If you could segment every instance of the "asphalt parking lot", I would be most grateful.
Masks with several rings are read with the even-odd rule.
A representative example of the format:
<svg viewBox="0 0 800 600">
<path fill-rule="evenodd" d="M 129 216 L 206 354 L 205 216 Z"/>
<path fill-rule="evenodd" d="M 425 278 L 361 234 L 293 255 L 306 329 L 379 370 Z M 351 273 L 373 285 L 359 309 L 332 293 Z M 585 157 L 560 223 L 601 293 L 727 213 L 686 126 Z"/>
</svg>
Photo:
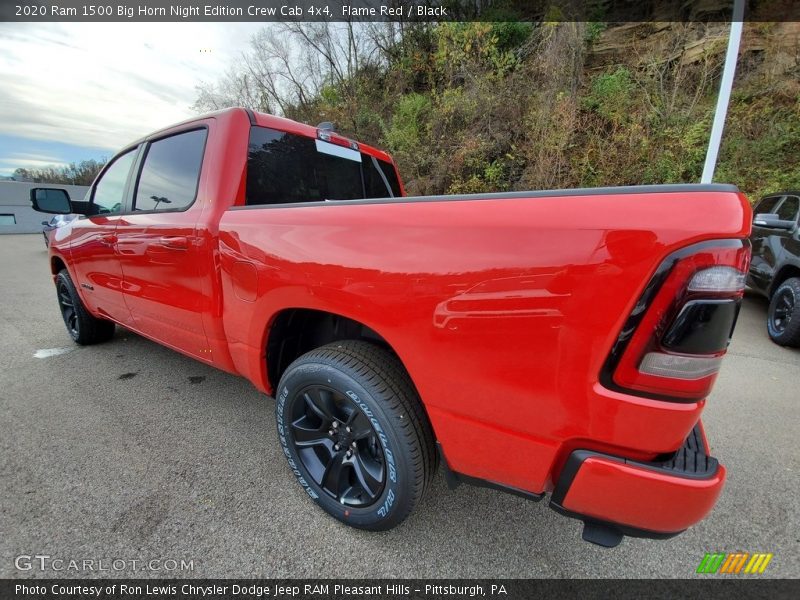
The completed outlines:
<svg viewBox="0 0 800 600">
<path fill-rule="evenodd" d="M 192 560 L 193 571 L 137 571 L 136 576 L 274 577 L 691 577 L 706 552 L 770 552 L 775 555 L 764 576 L 793 577 L 800 575 L 800 495 L 799 482 L 800 352 L 772 345 L 764 327 L 766 303 L 757 297 L 747 297 L 730 351 L 704 417 L 713 452 L 730 470 L 727 486 L 711 517 L 675 539 L 659 541 L 626 538 L 617 549 L 608 550 L 580 541 L 580 523 L 561 517 L 541 503 L 466 485 L 449 492 L 440 472 L 430 493 L 403 526 L 386 533 L 367 533 L 348 528 L 328 517 L 308 499 L 288 469 L 276 438 L 272 400 L 256 391 L 247 381 L 207 367 L 120 328 L 111 343 L 90 347 L 74 347 L 60 319 L 41 235 L 0 236 L 0 467 L 0 577 L 86 576 L 76 571 L 19 571 L 14 565 L 16 556 L 41 554 L 67 560 Z M 33 357 L 38 350 L 63 348 L 69 351 L 45 358 Z M 130 570 L 96 575 L 134 575 Z"/>
</svg>

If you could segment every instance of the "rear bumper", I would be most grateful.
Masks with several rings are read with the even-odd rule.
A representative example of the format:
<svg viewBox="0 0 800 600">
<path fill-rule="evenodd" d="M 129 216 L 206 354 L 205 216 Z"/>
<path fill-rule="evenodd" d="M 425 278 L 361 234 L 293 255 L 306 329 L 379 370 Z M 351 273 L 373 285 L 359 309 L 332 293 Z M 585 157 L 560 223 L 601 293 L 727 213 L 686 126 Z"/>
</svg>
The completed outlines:
<svg viewBox="0 0 800 600">
<path fill-rule="evenodd" d="M 659 461 L 642 462 L 593 451 L 575 450 L 565 464 L 552 495 L 550 506 L 562 514 L 583 520 L 586 524 L 584 539 L 608 546 L 616 545 L 624 535 L 659 538 L 672 537 L 701 520 L 711 511 L 724 485 L 725 469 L 709 454 L 702 428 L 699 422 L 681 448 L 673 455 Z"/>
</svg>

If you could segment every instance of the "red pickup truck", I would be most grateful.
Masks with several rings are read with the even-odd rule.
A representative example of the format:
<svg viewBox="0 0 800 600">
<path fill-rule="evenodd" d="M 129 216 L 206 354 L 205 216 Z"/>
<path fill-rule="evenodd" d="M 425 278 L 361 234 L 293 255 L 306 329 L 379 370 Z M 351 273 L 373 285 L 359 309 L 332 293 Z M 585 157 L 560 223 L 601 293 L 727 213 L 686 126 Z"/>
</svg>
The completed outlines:
<svg viewBox="0 0 800 600">
<path fill-rule="evenodd" d="M 101 172 L 84 201 L 71 201 L 62 190 L 35 188 L 30 198 L 37 211 L 83 215 L 55 232 L 48 252 L 59 305 L 71 337 L 80 345 L 110 340 L 117 324 L 203 362 L 249 379 L 259 390 L 274 396 L 279 439 L 291 469 L 308 495 L 332 516 L 354 527 L 378 530 L 398 525 L 420 501 L 440 461 L 452 486 L 464 481 L 499 488 L 537 501 L 549 492 L 551 508 L 584 522 L 583 539 L 611 547 L 626 535 L 668 537 L 688 528 L 709 513 L 723 486 L 726 470 L 711 456 L 700 418 L 736 321 L 749 262 L 751 210 L 745 197 L 729 185 L 671 185 L 407 198 L 390 155 L 337 134 L 328 124 L 315 127 L 244 109 L 228 109 L 170 127 L 127 146 Z"/>
</svg>

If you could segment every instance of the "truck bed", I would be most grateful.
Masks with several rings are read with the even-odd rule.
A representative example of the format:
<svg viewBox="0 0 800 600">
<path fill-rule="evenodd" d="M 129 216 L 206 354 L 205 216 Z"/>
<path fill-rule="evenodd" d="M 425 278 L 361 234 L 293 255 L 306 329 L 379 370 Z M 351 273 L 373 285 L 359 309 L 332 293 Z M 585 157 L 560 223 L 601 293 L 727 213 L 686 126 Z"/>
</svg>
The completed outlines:
<svg viewBox="0 0 800 600">
<path fill-rule="evenodd" d="M 747 237 L 750 206 L 734 185 L 669 185 L 448 196 L 428 196 L 231 208 L 222 215 L 219 235 L 223 285 L 228 298 L 223 315 L 225 335 L 236 342 L 238 367 L 268 392 L 273 386 L 259 361 L 266 343 L 264 326 L 288 307 L 326 311 L 359 321 L 380 334 L 400 356 L 425 403 L 430 419 L 454 469 L 472 476 L 494 479 L 524 490 L 540 491 L 548 487 L 550 475 L 566 440 L 593 439 L 599 447 L 624 448 L 629 455 L 645 460 L 679 447 L 699 419 L 700 405 L 676 405 L 670 410 L 652 410 L 645 399 L 623 397 L 599 384 L 600 370 L 637 298 L 661 261 L 674 250 L 704 240 Z M 527 459 L 497 464 L 497 451 Z M 616 412 L 613 420 L 592 417 Z"/>
</svg>

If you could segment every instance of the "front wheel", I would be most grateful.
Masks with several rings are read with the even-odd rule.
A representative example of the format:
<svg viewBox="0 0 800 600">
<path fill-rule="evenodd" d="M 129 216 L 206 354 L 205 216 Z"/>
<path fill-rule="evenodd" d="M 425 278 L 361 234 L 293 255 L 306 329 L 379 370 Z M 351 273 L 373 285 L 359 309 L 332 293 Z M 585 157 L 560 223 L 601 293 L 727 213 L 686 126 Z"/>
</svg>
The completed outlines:
<svg viewBox="0 0 800 600">
<path fill-rule="evenodd" d="M 75 342 L 81 345 L 90 345 L 110 340 L 114 335 L 115 326 L 113 322 L 92 316 L 84 306 L 67 270 L 63 269 L 56 277 L 56 286 L 58 302 L 61 313 L 69 334 Z"/>
<path fill-rule="evenodd" d="M 787 346 L 800 347 L 800 278 L 794 277 L 786 280 L 773 292 L 768 311 L 768 332 L 772 340 L 779 345 Z"/>
<path fill-rule="evenodd" d="M 412 383 L 398 359 L 387 350 L 363 341 L 345 341 L 327 345 L 305 354 L 290 365 L 282 377 L 276 393 L 276 419 L 279 438 L 291 469 L 306 492 L 321 508 L 340 521 L 357 528 L 373 530 L 386 530 L 401 523 L 421 499 L 435 469 L 435 456 L 432 432 Z"/>
</svg>

